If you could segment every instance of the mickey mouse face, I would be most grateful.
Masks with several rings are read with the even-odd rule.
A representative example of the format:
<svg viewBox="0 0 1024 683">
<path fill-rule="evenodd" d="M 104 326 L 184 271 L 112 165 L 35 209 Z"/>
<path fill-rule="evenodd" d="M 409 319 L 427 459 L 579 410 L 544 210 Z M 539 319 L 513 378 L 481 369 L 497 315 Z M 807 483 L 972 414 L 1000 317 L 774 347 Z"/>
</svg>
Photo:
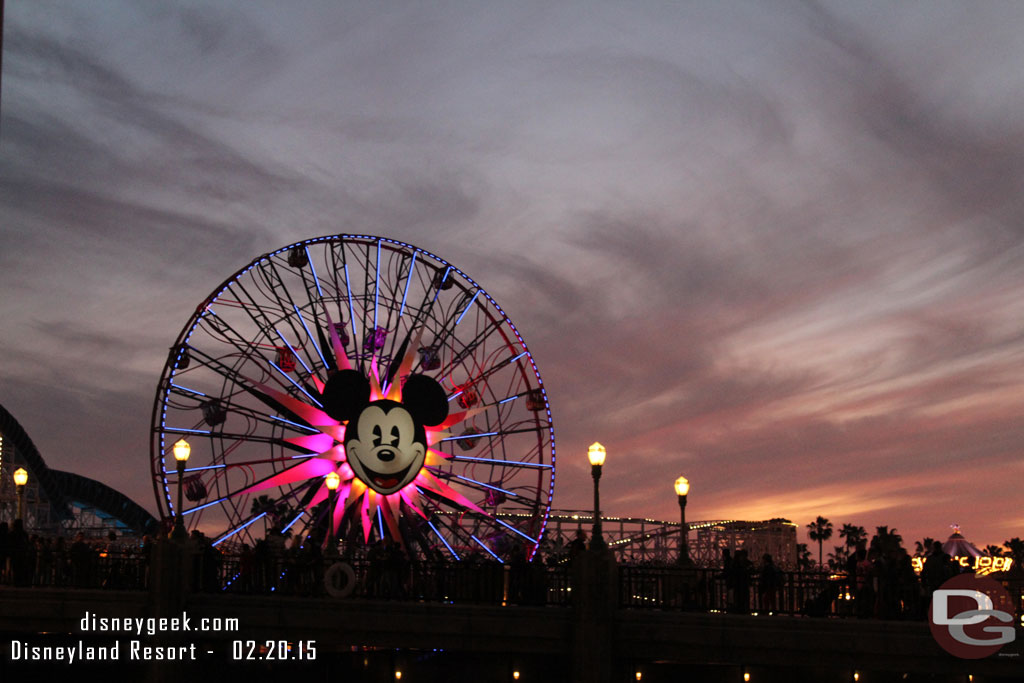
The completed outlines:
<svg viewBox="0 0 1024 683">
<path fill-rule="evenodd" d="M 443 388 L 433 379 L 423 375 L 409 375 L 402 387 L 402 403 L 387 399 L 370 402 L 370 383 L 362 374 L 352 369 L 336 372 L 328 381 L 322 395 L 325 410 L 332 418 L 348 422 L 345 433 L 345 446 L 347 459 L 356 477 L 372 489 L 384 495 L 396 492 L 414 480 L 423 466 L 427 450 L 426 427 L 441 424 L 448 415 L 448 402 Z"/>
<path fill-rule="evenodd" d="M 426 452 L 425 437 L 418 436 L 415 421 L 407 409 L 400 404 L 389 400 L 380 400 L 370 404 L 360 413 L 354 425 L 350 424 L 345 442 L 347 458 L 356 476 L 378 493 L 387 494 L 400 490 L 414 479 L 423 465 Z"/>
</svg>

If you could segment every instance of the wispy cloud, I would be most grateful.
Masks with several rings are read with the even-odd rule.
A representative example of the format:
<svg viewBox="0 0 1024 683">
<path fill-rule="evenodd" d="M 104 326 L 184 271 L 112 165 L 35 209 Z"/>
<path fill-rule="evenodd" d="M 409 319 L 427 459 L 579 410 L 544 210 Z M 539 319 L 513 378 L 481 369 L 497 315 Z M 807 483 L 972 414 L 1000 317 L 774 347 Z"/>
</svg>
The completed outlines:
<svg viewBox="0 0 1024 683">
<path fill-rule="evenodd" d="M 622 7 L 613 3 L 493 5 L 281 7 L 273 3 L 219 3 L 216 7 L 39 4 L 7 7 L 0 151 L 0 298 L 3 400 L 56 467 L 139 473 L 116 482 L 143 505 L 151 506 L 146 464 L 148 408 L 167 349 L 192 310 L 221 281 L 256 256 L 298 239 L 337 232 L 390 235 L 436 252 L 470 274 L 508 310 L 535 353 L 553 401 L 561 454 L 556 506 L 587 507 L 590 483 L 582 452 L 596 438 L 610 447 L 603 490 L 611 512 L 675 518 L 671 481 L 682 471 L 695 483 L 689 513 L 698 517 L 789 517 L 802 525 L 820 513 L 840 522 L 895 525 L 908 537 L 941 536 L 952 506 L 975 542 L 1001 542 L 1019 520 L 1022 495 L 1007 484 L 1021 438 L 1024 295 L 1024 138 L 1019 7 L 810 2 Z M 105 452 L 68 455 L 71 442 L 100 442 L 112 431 L 119 437 Z"/>
</svg>

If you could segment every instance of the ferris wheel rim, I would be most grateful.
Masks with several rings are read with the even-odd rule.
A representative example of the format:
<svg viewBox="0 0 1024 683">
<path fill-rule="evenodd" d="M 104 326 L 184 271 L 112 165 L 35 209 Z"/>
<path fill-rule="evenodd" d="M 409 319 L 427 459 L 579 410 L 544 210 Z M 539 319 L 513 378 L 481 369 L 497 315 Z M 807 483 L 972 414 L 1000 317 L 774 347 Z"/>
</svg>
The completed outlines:
<svg viewBox="0 0 1024 683">
<path fill-rule="evenodd" d="M 261 264 L 270 263 L 273 258 L 300 248 L 304 249 L 308 257 L 310 246 L 336 243 L 342 245 L 352 242 L 361 245 L 378 245 L 378 278 L 380 248 L 386 244 L 391 249 L 412 254 L 414 264 L 416 256 L 423 255 L 446 269 L 445 279 L 451 271 L 476 291 L 474 298 L 482 295 L 498 314 L 499 323 L 508 327 L 522 351 L 512 360 L 526 359 L 542 401 L 546 422 L 538 424 L 538 430 L 547 432 L 548 446 L 550 453 L 550 475 L 539 495 L 546 493 L 546 500 L 538 500 L 543 509 L 536 539 L 525 536 L 534 543 L 531 557 L 538 549 L 547 524 L 554 492 L 556 456 L 554 427 L 546 389 L 533 355 L 514 323 L 489 293 L 466 273 L 434 253 L 400 240 L 378 236 L 342 233 L 317 237 L 292 243 L 259 256 L 221 282 L 197 308 L 183 327 L 177 338 L 162 372 L 153 409 L 151 449 L 151 473 L 153 477 L 155 494 L 164 520 L 172 518 L 175 513 L 172 503 L 168 469 L 164 463 L 167 446 L 166 439 L 169 434 L 190 431 L 185 427 L 172 432 L 166 423 L 169 397 L 178 368 L 176 364 L 183 350 L 190 348 L 189 343 L 203 319 L 206 309 L 219 299 L 231 285 Z M 205 504 L 202 507 L 224 502 L 225 497 Z M 289 527 L 304 515 L 303 510 L 292 521 Z M 245 526 L 255 522 L 258 518 L 245 520 Z M 463 456 L 460 460 L 472 461 L 472 456 Z M 508 527 L 495 516 L 494 520 Z M 464 307 L 468 311 L 473 302 Z M 182 510 L 181 515 L 191 512 Z"/>
</svg>

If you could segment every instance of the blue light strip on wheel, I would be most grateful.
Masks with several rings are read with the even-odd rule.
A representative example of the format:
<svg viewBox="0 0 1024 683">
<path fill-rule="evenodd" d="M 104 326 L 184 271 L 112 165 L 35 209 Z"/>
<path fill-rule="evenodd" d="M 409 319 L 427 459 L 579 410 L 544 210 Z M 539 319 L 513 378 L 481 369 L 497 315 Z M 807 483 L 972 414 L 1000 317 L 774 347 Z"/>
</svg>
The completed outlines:
<svg viewBox="0 0 1024 683">
<path fill-rule="evenodd" d="M 440 440 L 442 442 L 458 440 L 470 439 L 488 436 L 492 436 L 500 434 L 498 432 L 490 432 L 488 433 L 484 433 L 463 435 L 459 436 L 447 437 Z"/>
<path fill-rule="evenodd" d="M 354 342 L 358 345 L 359 336 L 354 315 L 353 298 L 350 283 L 347 263 L 344 264 L 345 282 L 348 296 L 350 311 L 350 323 L 352 327 Z"/>
<path fill-rule="evenodd" d="M 435 294 L 434 301 L 436 301 L 440 295 L 444 283 L 447 279 L 448 275 L 453 268 L 449 265 L 448 265 L 444 275 L 440 281 L 438 285 L 437 290 Z"/>
<path fill-rule="evenodd" d="M 373 322 L 374 328 L 375 330 L 377 325 L 378 311 L 379 289 L 380 256 L 381 243 L 378 238 L 377 245 L 376 266 L 374 287 L 375 291 L 374 306 L 374 315 Z"/>
<path fill-rule="evenodd" d="M 282 530 L 282 534 L 290 529 L 305 513 L 305 511 L 300 511 L 298 515 Z"/>
<path fill-rule="evenodd" d="M 212 432 L 209 430 L 201 430 L 184 428 L 166 427 L 163 430 L 167 432 L 182 433 L 211 434 Z"/>
<path fill-rule="evenodd" d="M 299 354 L 293 354 L 296 358 L 306 370 L 309 375 L 313 375 L 312 371 L 307 365 L 304 361 Z M 286 340 L 281 332 L 275 328 L 274 329 L 281 341 L 290 349 L 294 349 L 290 343 Z"/>
<path fill-rule="evenodd" d="M 450 402 L 454 399 L 461 395 L 464 391 L 465 390 L 460 390 L 460 391 L 448 397 L 447 401 Z"/>
<path fill-rule="evenodd" d="M 304 425 L 279 417 L 280 416 L 271 415 L 270 418 L 302 429 L 314 433 L 319 433 L 319 431 L 306 425 Z"/>
<path fill-rule="evenodd" d="M 454 556 L 457 561 L 461 561 L 460 557 L 449 544 L 438 530 L 433 523 L 428 520 L 426 521 L 430 527 L 449 551 Z"/>
<path fill-rule="evenodd" d="M 200 396 L 207 397 L 207 395 L 201 392 L 182 386 L 176 384 L 171 381 L 170 386 L 183 391 Z"/>
<path fill-rule="evenodd" d="M 516 361 L 526 355 L 527 355 L 527 351 L 525 351 L 513 358 L 507 362 L 512 363 Z"/>
<path fill-rule="evenodd" d="M 268 513 L 264 512 L 243 525 L 221 537 L 210 545 L 215 547 L 219 544 L 260 519 Z"/>
<path fill-rule="evenodd" d="M 503 560 L 497 555 L 487 546 L 474 535 L 471 534 L 471 538 L 492 556 L 496 560 L 503 563 Z"/>
<path fill-rule="evenodd" d="M 380 507 L 378 505 L 377 510 L 377 516 L 378 528 L 381 540 L 385 539 L 384 538 L 384 527 L 382 517 L 382 512 Z"/>
<path fill-rule="evenodd" d="M 282 370 L 273 362 L 268 360 L 269 365 L 275 369 L 293 385 L 305 395 L 316 405 L 323 409 L 323 405 L 309 394 L 305 389 L 295 382 Z"/>
<path fill-rule="evenodd" d="M 460 323 L 463 318 L 470 309 L 478 296 L 479 296 L 481 290 L 477 290 L 477 291 L 469 302 L 464 309 L 455 323 L 455 327 Z"/>
<path fill-rule="evenodd" d="M 205 470 L 226 468 L 228 465 L 223 464 L 219 465 L 205 466 L 201 467 L 187 468 L 182 471 L 189 472 Z"/>
<path fill-rule="evenodd" d="M 518 394 L 517 396 L 513 396 L 505 399 L 499 402 L 498 404 L 501 405 L 519 398 Z"/>
<path fill-rule="evenodd" d="M 307 333 L 307 336 L 319 356 L 324 364 L 324 367 L 327 367 L 327 362 L 324 356 L 309 330 L 304 319 L 297 306 L 293 305 L 293 307 L 303 327 Z"/>
<path fill-rule="evenodd" d="M 226 500 L 226 496 L 219 499 L 202 505 L 191 509 L 182 511 L 181 514 L 183 516 L 202 509 L 213 505 Z"/>
<path fill-rule="evenodd" d="M 477 484 L 484 487 L 501 492 L 514 497 L 518 497 L 518 495 L 510 491 L 466 477 L 452 473 L 451 476 L 452 476 L 461 480 Z"/>
<path fill-rule="evenodd" d="M 494 520 L 498 522 L 498 523 L 524 538 L 532 543 L 538 543 L 537 539 L 532 538 L 514 527 L 508 524 L 495 516 Z"/>
<path fill-rule="evenodd" d="M 545 469 L 550 469 L 551 465 L 540 463 L 527 463 L 512 461 L 456 455 L 451 458 L 458 461 L 469 461 L 500 465 L 507 465 L 517 467 L 521 467 Z"/>
<path fill-rule="evenodd" d="M 317 288 L 318 294 L 322 300 L 323 299 L 323 295 L 317 274 L 311 257 L 308 250 L 308 246 L 304 247 L 304 248 L 311 270 Z"/>
<path fill-rule="evenodd" d="M 407 280 L 400 309 L 399 319 L 402 317 L 412 276 L 417 254 L 414 250 L 412 259 L 410 264 L 410 268 L 407 276 Z"/>
</svg>

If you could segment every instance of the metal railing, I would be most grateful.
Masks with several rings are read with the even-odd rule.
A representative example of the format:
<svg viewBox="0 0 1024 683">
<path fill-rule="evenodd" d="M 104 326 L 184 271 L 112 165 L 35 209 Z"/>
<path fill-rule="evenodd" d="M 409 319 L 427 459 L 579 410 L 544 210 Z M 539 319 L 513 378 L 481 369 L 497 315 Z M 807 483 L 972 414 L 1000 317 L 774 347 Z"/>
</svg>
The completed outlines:
<svg viewBox="0 0 1024 683">
<path fill-rule="evenodd" d="M 316 555 L 235 555 L 209 551 L 189 553 L 186 562 L 188 584 L 193 591 L 249 595 L 334 596 L 348 598 L 452 603 L 567 607 L 572 604 L 573 574 L 570 563 L 503 565 L 493 563 L 408 561 L 403 559 L 365 560 L 328 560 Z M 859 617 L 893 619 L 925 619 L 928 599 L 918 583 L 868 591 L 840 574 L 777 571 L 769 582 L 755 571 L 741 577 L 729 576 L 719 569 L 656 565 L 618 565 L 618 606 L 627 609 L 654 609 L 720 613 L 801 615 L 815 617 Z M 126 590 L 149 590 L 153 569 L 150 556 L 137 549 L 127 551 L 45 552 L 19 558 L 12 556 L 0 563 L 0 584 L 12 586 Z M 1024 612 L 1024 579 L 1002 579 L 1011 595 L 1019 621 Z"/>
<path fill-rule="evenodd" d="M 728 576 L 719 569 L 642 566 L 619 566 L 619 603 L 621 607 L 671 609 L 749 614 L 777 614 L 821 616 L 838 616 L 843 612 L 842 603 L 846 598 L 845 581 L 830 579 L 828 574 L 805 572 L 775 572 L 772 582 L 763 582 L 758 575 L 741 578 Z"/>
</svg>

